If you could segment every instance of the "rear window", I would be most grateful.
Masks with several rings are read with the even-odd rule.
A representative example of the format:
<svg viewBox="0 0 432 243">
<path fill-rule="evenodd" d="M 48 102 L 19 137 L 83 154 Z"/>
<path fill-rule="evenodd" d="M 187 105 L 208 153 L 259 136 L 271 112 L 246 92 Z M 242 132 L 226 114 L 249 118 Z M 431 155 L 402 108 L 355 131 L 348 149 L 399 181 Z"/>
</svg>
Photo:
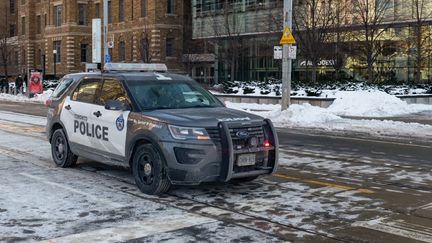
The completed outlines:
<svg viewBox="0 0 432 243">
<path fill-rule="evenodd" d="M 69 87 L 73 82 L 73 79 L 69 78 L 64 78 L 60 80 L 58 85 L 54 91 L 53 92 L 51 96 L 51 98 L 57 98 L 61 97 L 64 93 Z"/>
</svg>

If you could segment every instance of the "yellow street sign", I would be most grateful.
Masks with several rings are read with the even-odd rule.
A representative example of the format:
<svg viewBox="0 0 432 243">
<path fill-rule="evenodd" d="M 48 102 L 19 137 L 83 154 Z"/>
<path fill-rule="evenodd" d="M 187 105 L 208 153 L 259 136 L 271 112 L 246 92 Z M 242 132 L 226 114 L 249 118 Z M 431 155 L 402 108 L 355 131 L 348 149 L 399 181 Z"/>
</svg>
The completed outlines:
<svg viewBox="0 0 432 243">
<path fill-rule="evenodd" d="M 291 31 L 288 27 L 285 27 L 283 33 L 282 37 L 280 41 L 281 46 L 282 45 L 289 44 L 296 44 L 296 42 L 293 35 Z"/>
</svg>

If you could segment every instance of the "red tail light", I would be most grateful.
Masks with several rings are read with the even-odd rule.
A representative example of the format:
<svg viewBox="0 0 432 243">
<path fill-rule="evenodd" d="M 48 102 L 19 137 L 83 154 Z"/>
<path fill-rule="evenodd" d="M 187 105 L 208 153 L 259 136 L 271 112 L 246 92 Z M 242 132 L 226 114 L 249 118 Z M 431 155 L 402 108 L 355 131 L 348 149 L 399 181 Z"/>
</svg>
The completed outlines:
<svg viewBox="0 0 432 243">
<path fill-rule="evenodd" d="M 45 107 L 47 107 L 47 108 L 52 104 L 52 100 L 51 99 L 47 99 L 45 102 Z"/>
</svg>

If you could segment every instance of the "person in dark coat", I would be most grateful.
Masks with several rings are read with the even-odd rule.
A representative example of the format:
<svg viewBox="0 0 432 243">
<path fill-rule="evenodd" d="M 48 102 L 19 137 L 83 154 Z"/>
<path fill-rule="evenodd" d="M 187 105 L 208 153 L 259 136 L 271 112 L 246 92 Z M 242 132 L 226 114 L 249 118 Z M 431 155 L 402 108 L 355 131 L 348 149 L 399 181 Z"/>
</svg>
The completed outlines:
<svg viewBox="0 0 432 243">
<path fill-rule="evenodd" d="M 8 84 L 6 80 L 6 78 L 2 78 L 0 81 L 0 92 L 2 93 L 6 92 L 5 90 L 8 86 Z"/>
<path fill-rule="evenodd" d="M 23 83 L 24 81 L 22 77 L 21 76 L 20 74 L 16 79 L 15 82 L 16 94 L 21 93 L 22 93 Z"/>
</svg>

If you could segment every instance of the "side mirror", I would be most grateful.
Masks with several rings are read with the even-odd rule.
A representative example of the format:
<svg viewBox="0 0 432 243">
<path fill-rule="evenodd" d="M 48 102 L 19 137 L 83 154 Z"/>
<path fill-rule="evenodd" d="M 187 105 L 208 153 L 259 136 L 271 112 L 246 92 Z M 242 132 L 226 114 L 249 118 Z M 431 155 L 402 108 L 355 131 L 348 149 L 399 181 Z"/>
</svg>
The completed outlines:
<svg viewBox="0 0 432 243">
<path fill-rule="evenodd" d="M 129 105 L 126 104 L 120 101 L 116 100 L 109 100 L 106 102 L 105 109 L 108 110 L 118 111 L 120 110 L 125 111 L 123 110 L 128 110 L 130 109 Z"/>
</svg>

